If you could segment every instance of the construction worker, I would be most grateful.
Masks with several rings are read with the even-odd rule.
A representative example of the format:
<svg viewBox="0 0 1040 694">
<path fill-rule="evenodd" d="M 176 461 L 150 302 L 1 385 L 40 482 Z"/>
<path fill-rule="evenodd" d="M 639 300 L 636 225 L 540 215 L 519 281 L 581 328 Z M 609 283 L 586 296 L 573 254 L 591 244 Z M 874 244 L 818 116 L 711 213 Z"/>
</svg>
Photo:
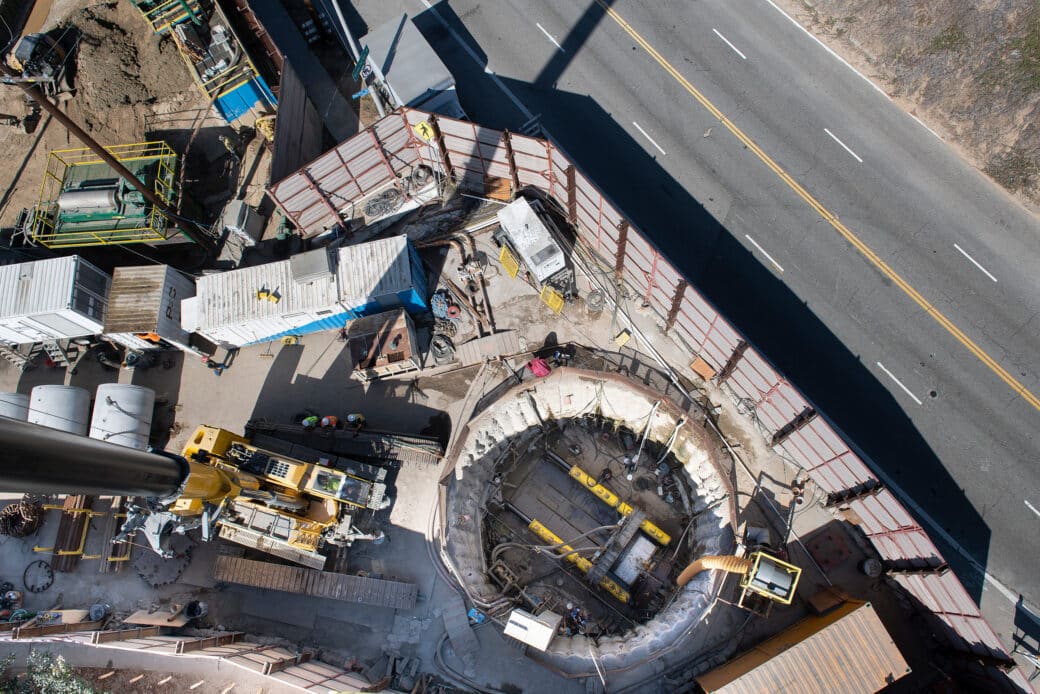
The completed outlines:
<svg viewBox="0 0 1040 694">
<path fill-rule="evenodd" d="M 320 419 L 317 415 L 309 415 L 302 420 L 301 424 L 306 430 L 310 431 L 314 429 L 318 426 Z"/>
<path fill-rule="evenodd" d="M 320 425 L 323 430 L 333 430 L 337 428 L 338 424 L 338 418 L 335 416 L 328 415 L 330 416 L 324 416 L 321 418 Z"/>
<path fill-rule="evenodd" d="M 354 427 L 354 437 L 356 438 L 367 421 L 362 413 L 352 413 L 347 415 L 346 421 Z"/>
</svg>

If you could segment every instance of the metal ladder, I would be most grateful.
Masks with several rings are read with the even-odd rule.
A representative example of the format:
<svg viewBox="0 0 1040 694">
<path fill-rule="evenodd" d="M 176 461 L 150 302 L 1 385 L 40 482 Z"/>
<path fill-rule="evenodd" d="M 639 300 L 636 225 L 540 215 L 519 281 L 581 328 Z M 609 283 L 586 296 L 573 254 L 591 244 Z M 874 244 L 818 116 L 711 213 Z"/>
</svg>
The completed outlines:
<svg viewBox="0 0 1040 694">
<path fill-rule="evenodd" d="M 71 344 L 68 350 L 64 349 L 58 341 L 50 341 L 42 344 L 43 351 L 55 366 L 68 367 L 74 356 L 74 349 Z"/>
<path fill-rule="evenodd" d="M 30 356 L 20 351 L 17 347 L 13 347 L 6 344 L 0 343 L 0 356 L 18 368 L 23 371 L 27 368 L 31 361 Z"/>
</svg>

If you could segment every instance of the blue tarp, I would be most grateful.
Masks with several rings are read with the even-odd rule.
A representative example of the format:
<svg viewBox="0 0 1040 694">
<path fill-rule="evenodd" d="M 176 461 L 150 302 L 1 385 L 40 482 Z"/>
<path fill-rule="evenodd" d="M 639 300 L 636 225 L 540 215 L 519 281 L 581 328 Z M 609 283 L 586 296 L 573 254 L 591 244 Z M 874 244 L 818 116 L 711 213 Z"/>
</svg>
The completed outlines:
<svg viewBox="0 0 1040 694">
<path fill-rule="evenodd" d="M 232 123 L 250 110 L 256 104 L 276 106 L 277 101 L 264 79 L 258 75 L 252 80 L 241 85 L 232 91 L 220 97 L 214 102 L 219 113 L 227 122 Z"/>
</svg>

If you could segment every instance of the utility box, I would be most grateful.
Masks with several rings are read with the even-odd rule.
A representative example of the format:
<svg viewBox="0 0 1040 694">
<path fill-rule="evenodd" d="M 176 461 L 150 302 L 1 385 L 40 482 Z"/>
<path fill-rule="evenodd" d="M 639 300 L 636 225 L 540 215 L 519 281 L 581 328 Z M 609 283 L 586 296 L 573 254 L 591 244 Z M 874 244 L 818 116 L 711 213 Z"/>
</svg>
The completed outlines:
<svg viewBox="0 0 1040 694">
<path fill-rule="evenodd" d="M 194 352 L 189 346 L 189 333 L 181 326 L 181 301 L 195 295 L 194 281 L 167 265 L 115 268 L 104 327 L 104 336 L 132 350 L 148 350 L 173 348 Z"/>
<path fill-rule="evenodd" d="M 11 346 L 98 335 L 103 332 L 111 277 L 77 255 L 57 258 L 0 266 L 0 341 Z"/>
<path fill-rule="evenodd" d="M 404 308 L 360 318 L 349 323 L 347 327 L 348 353 L 351 359 L 351 375 L 359 380 L 366 381 L 382 377 L 414 371 L 422 368 L 414 324 Z"/>
<path fill-rule="evenodd" d="M 561 615 L 551 612 L 544 612 L 537 616 L 520 609 L 514 609 L 510 614 L 504 630 L 504 634 L 543 652 L 547 650 L 551 642 L 556 635 L 557 630 L 563 619 Z"/>
<path fill-rule="evenodd" d="M 236 238 L 246 246 L 254 246 L 260 241 L 264 228 L 264 217 L 259 214 L 256 209 L 241 200 L 232 200 L 226 204 L 220 219 L 221 230 Z"/>
</svg>

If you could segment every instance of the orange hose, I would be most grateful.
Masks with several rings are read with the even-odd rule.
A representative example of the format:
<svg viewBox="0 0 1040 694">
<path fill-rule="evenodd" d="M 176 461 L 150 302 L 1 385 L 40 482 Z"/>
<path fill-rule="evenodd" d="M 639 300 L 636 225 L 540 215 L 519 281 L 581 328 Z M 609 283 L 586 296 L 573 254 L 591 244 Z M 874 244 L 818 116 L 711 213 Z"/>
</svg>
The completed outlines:
<svg viewBox="0 0 1040 694">
<path fill-rule="evenodd" d="M 718 569 L 732 573 L 745 574 L 752 568 L 752 562 L 748 559 L 731 555 L 706 555 L 690 563 L 681 573 L 677 579 L 677 584 L 680 588 L 688 583 L 697 575 L 706 570 Z"/>
</svg>

